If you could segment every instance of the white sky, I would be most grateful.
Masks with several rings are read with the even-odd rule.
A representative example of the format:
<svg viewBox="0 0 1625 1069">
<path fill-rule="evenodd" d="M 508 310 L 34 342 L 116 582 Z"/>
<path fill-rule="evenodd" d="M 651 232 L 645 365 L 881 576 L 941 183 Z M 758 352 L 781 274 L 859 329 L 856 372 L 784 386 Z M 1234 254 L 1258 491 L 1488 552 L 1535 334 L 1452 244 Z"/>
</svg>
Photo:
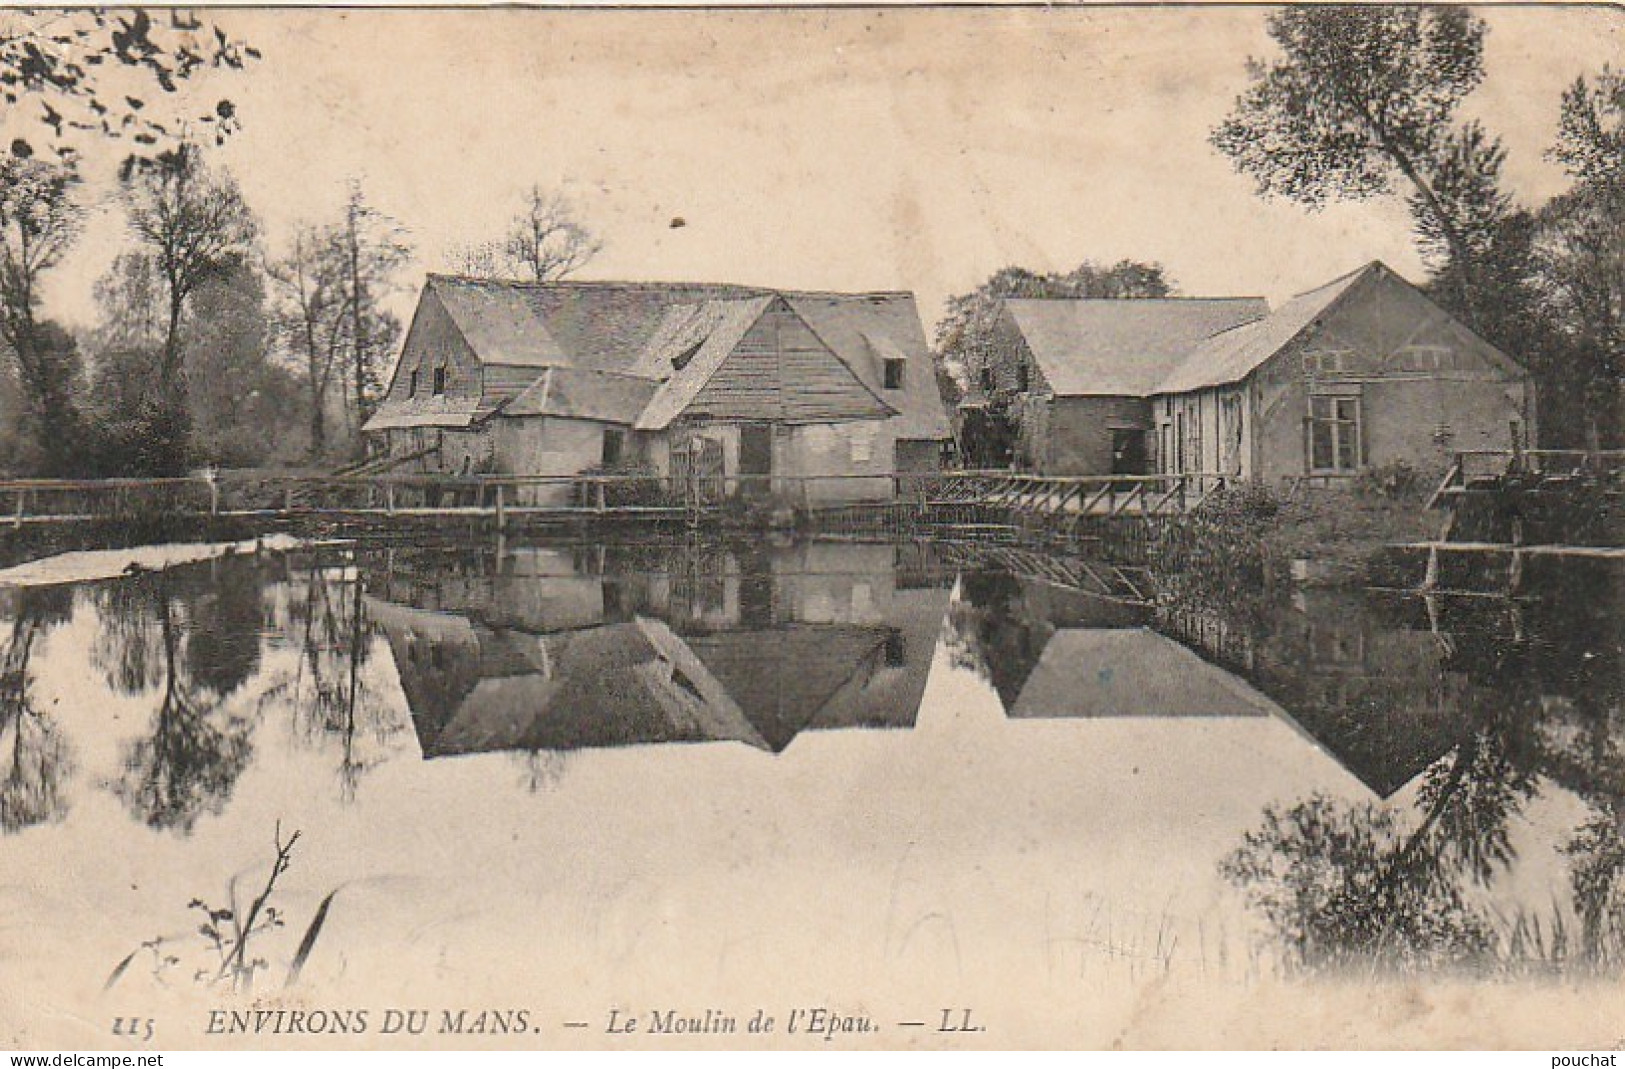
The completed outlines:
<svg viewBox="0 0 1625 1069">
<path fill-rule="evenodd" d="M 1063 270 L 1086 258 L 1161 260 L 1186 294 L 1262 294 L 1276 301 L 1375 257 L 1414 277 L 1419 273 L 1402 204 L 1396 199 L 1333 207 L 1315 216 L 1287 202 L 1263 202 L 1205 139 L 1246 83 L 1245 57 L 1270 53 L 1262 8 L 1082 8 L 732 11 L 217 11 L 213 15 L 265 53 L 248 73 L 215 78 L 208 92 L 237 100 L 244 129 L 213 157 L 236 174 L 274 249 L 298 219 L 333 214 L 349 176 L 361 176 L 372 202 L 407 225 L 418 250 L 411 287 L 458 243 L 494 236 L 531 182 L 568 187 L 606 248 L 579 277 L 747 282 L 799 288 L 916 290 L 929 332 L 945 295 L 967 289 L 1004 264 Z M 1625 14 L 1601 9 L 1489 9 L 1488 79 L 1469 105 L 1507 139 L 1509 183 L 1528 202 L 1560 190 L 1563 176 L 1540 157 L 1553 138 L 1560 90 L 1577 75 L 1620 60 Z M 117 208 L 104 207 L 48 291 L 48 311 L 82 324 L 91 318 L 90 284 L 124 239 Z M 90 164 L 110 188 L 111 158 Z"/>
</svg>

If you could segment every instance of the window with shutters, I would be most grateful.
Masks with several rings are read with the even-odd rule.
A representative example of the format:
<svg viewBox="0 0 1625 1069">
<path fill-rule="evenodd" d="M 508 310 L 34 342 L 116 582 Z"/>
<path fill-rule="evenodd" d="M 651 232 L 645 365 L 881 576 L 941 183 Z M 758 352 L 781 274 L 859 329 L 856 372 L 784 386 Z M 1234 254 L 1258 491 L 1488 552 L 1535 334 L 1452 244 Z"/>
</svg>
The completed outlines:
<svg viewBox="0 0 1625 1069">
<path fill-rule="evenodd" d="M 1361 406 L 1359 397 L 1343 396 L 1312 396 L 1310 400 L 1310 435 L 1311 469 L 1323 472 L 1349 472 L 1357 470 L 1361 464 Z"/>
</svg>

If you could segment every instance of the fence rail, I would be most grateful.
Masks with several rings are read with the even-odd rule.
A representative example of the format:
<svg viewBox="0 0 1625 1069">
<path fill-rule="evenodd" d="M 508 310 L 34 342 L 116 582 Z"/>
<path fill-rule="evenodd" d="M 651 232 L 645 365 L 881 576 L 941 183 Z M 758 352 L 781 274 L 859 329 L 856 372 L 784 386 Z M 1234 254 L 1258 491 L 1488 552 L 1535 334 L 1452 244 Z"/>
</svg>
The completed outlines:
<svg viewBox="0 0 1625 1069">
<path fill-rule="evenodd" d="M 490 515 L 500 523 L 510 515 L 688 515 L 741 507 L 825 510 L 870 506 L 906 506 L 920 509 L 971 506 L 1033 516 L 1151 516 L 1185 511 L 1233 477 L 1207 473 L 1135 476 L 1042 476 L 1008 472 L 955 471 L 840 474 L 705 475 L 704 480 L 653 474 L 512 475 L 435 475 L 404 473 L 295 474 L 219 473 L 166 478 L 85 480 L 0 479 L 0 524 L 58 523 L 170 515 L 205 516 L 375 516 Z"/>
</svg>

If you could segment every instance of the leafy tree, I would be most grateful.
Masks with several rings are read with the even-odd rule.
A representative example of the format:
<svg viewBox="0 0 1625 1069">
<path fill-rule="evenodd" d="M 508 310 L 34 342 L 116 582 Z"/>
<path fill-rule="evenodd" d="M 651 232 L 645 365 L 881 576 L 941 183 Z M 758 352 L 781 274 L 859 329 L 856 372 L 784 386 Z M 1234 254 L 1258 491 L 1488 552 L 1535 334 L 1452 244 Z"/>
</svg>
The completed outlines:
<svg viewBox="0 0 1625 1069">
<path fill-rule="evenodd" d="M 1332 199 L 1363 199 L 1404 190 L 1422 248 L 1435 268 L 1449 264 L 1457 274 L 1461 310 L 1476 325 L 1476 263 L 1507 205 L 1495 188 L 1503 154 L 1498 142 L 1474 124 L 1457 125 L 1457 105 L 1482 82 L 1485 24 L 1466 9 L 1446 6 L 1370 6 L 1296 5 L 1269 15 L 1266 28 L 1283 52 L 1276 61 L 1248 60 L 1251 83 L 1227 118 L 1212 132 L 1211 143 L 1254 179 L 1262 195 L 1287 197 L 1314 210 Z"/>
<path fill-rule="evenodd" d="M 345 207 L 342 231 L 342 258 L 348 307 L 354 413 L 357 431 L 371 414 L 376 399 L 382 391 L 382 373 L 400 335 L 400 323 L 378 303 L 397 287 L 395 277 L 412 255 L 399 224 L 366 203 L 360 184 L 352 181 Z"/>
<path fill-rule="evenodd" d="M 134 235 L 147 246 L 162 279 L 166 306 L 166 327 L 158 365 L 156 397 L 147 432 L 153 449 L 152 466 L 157 473 L 174 474 L 184 469 L 190 444 L 191 424 L 183 359 L 182 323 L 189 300 L 202 284 L 240 264 L 249 252 L 258 227 L 232 176 L 208 169 L 196 145 L 184 143 L 149 160 L 130 160 L 123 173 L 127 214 Z"/>
<path fill-rule="evenodd" d="M 602 249 L 602 243 L 578 220 L 575 208 L 561 192 L 544 190 L 539 184 L 532 186 L 526 196 L 525 208 L 513 217 L 504 236 L 496 242 L 480 243 L 465 247 L 456 258 L 458 268 L 467 274 L 482 277 L 518 277 L 537 282 L 550 282 L 565 278 L 582 268 Z"/>
<path fill-rule="evenodd" d="M 58 157 L 69 161 L 78 155 L 75 143 L 81 135 L 102 139 L 128 139 L 143 153 L 173 138 L 182 127 L 210 133 L 217 143 L 237 128 L 236 105 L 222 98 L 201 114 L 181 90 L 195 75 L 213 69 L 240 69 L 260 55 L 255 48 L 188 12 L 172 8 L 155 17 L 140 9 L 115 12 L 93 9 L 48 11 L 13 10 L 0 15 L 0 99 L 13 114 L 29 103 L 38 104 L 37 119 L 50 133 L 48 143 Z M 178 105 L 161 119 L 151 91 L 162 97 L 175 97 Z M 33 143 L 21 136 L 12 142 L 12 155 L 33 155 Z"/>
<path fill-rule="evenodd" d="M 1621 389 L 1625 374 L 1625 72 L 1605 67 L 1594 79 L 1578 78 L 1563 95 L 1557 140 L 1548 156 L 1563 165 L 1573 181 L 1570 189 L 1541 209 L 1534 238 L 1538 283 L 1559 328 L 1572 343 L 1562 375 L 1582 393 L 1589 444 L 1618 443 L 1624 435 Z"/>
<path fill-rule="evenodd" d="M 946 314 L 935 329 L 935 355 L 938 365 L 963 384 L 967 375 L 974 376 L 992 355 L 993 328 L 1004 298 L 1153 298 L 1170 296 L 1176 289 L 1161 266 L 1126 259 L 1108 266 L 1085 261 L 1068 273 L 1041 273 L 1012 265 L 1001 269 L 970 293 L 949 297 Z"/>
<path fill-rule="evenodd" d="M 267 273 L 275 285 L 278 299 L 273 325 L 283 344 L 302 361 L 309 417 L 308 449 L 313 459 L 327 453 L 327 402 L 336 370 L 342 367 L 341 360 L 348 340 L 350 317 L 342 236 L 334 227 L 301 223 L 285 256 L 267 265 Z"/>
<path fill-rule="evenodd" d="M 76 351 L 63 332 L 40 321 L 40 286 L 46 274 L 59 264 L 80 234 L 83 212 L 74 195 L 79 181 L 70 167 L 12 155 L 0 158 L 0 335 L 15 360 L 32 436 L 41 453 L 46 474 L 63 474 L 73 467 L 81 437 L 78 414 L 74 404 L 77 367 Z"/>
</svg>

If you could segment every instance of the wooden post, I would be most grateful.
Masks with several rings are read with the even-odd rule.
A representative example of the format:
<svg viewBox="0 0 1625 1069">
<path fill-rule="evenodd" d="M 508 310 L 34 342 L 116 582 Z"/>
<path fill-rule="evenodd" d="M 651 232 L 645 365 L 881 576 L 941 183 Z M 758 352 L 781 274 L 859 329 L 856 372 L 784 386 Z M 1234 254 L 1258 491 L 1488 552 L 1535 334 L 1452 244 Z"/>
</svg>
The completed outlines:
<svg viewBox="0 0 1625 1069">
<path fill-rule="evenodd" d="M 495 487 L 495 514 L 496 526 L 499 533 L 505 529 L 504 487 L 499 482 Z"/>
<path fill-rule="evenodd" d="M 1423 590 L 1431 591 L 1437 588 L 1439 579 L 1439 553 L 1436 545 L 1430 545 L 1426 569 L 1422 586 Z"/>
<path fill-rule="evenodd" d="M 395 511 L 395 485 L 392 481 L 386 484 L 386 511 L 388 515 L 393 515 Z"/>
<path fill-rule="evenodd" d="M 211 515 L 217 516 L 219 512 L 220 494 L 218 482 L 213 479 L 209 479 L 210 499 L 210 507 Z"/>
<path fill-rule="evenodd" d="M 596 512 L 603 513 L 606 509 L 606 498 L 605 485 L 602 479 L 595 480 L 596 494 Z"/>
<path fill-rule="evenodd" d="M 285 483 L 283 497 L 283 512 L 286 514 L 292 511 L 292 486 Z"/>
<path fill-rule="evenodd" d="M 25 505 L 27 494 L 26 490 L 19 488 L 17 491 L 17 497 L 15 513 L 14 527 L 20 529 L 22 525 L 25 511 Z"/>
</svg>

